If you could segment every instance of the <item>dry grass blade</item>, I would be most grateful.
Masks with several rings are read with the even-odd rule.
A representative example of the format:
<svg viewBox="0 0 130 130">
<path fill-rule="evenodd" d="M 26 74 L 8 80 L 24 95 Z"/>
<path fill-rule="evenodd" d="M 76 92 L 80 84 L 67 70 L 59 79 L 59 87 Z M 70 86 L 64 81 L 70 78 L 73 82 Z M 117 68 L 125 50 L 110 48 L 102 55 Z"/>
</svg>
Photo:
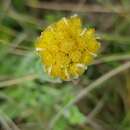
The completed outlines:
<svg viewBox="0 0 130 130">
<path fill-rule="evenodd" d="M 16 125 L 7 115 L 0 111 L 0 121 L 2 125 L 5 130 L 20 130 Z"/>
<path fill-rule="evenodd" d="M 32 2 L 28 2 L 27 4 L 29 7 L 43 9 L 53 10 L 68 11 L 77 11 L 77 4 L 75 3 L 64 3 L 60 4 L 62 3 L 50 2 L 38 2 L 34 4 Z M 119 5 L 113 6 L 110 8 L 107 6 L 91 5 L 85 5 L 85 4 L 81 6 L 83 7 L 79 9 L 81 10 L 78 9 L 79 12 L 86 12 L 101 13 L 119 13 L 119 14 L 123 12 L 124 13 L 128 13 L 129 11 L 123 9 L 123 7 Z"/>
<path fill-rule="evenodd" d="M 109 62 L 117 61 L 126 60 L 130 60 L 130 54 L 116 54 L 112 55 L 104 56 L 94 61 L 92 64 L 95 64 L 93 65 L 97 64 Z"/>
<path fill-rule="evenodd" d="M 14 85 L 24 83 L 28 81 L 30 81 L 36 79 L 38 76 L 35 74 L 30 74 L 32 75 L 28 75 L 20 78 L 14 79 L 3 81 L 0 82 L 0 88 L 1 88 Z"/>
<path fill-rule="evenodd" d="M 97 103 L 96 107 L 91 111 L 87 118 L 93 119 L 101 110 L 104 105 L 106 97 L 108 96 L 104 95 L 101 100 Z"/>
</svg>

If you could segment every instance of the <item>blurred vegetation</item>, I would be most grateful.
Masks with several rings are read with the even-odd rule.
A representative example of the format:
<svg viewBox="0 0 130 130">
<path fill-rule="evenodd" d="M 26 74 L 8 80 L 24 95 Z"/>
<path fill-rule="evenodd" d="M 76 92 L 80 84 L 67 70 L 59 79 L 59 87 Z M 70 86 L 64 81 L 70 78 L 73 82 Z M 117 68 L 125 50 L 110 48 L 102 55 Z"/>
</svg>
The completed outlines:
<svg viewBox="0 0 130 130">
<path fill-rule="evenodd" d="M 48 129 L 57 130 L 130 130 L 130 70 L 126 68 L 104 82 L 107 76 L 106 73 L 110 71 L 114 73 L 116 68 L 121 67 L 125 64 L 129 63 L 130 57 L 130 0 L 51 0 L 0 0 L 0 130 L 50 130 Z M 35 51 L 35 40 L 42 30 L 48 25 L 65 16 L 69 16 L 76 13 L 83 19 L 84 26 L 88 27 L 92 26 L 96 28 L 98 34 L 101 38 L 102 47 L 101 52 L 93 64 L 89 66 L 87 71 L 77 80 L 70 82 L 60 82 L 49 78 L 43 71 L 42 65 Z M 93 83 L 98 84 L 92 91 L 85 94 L 87 95 L 82 95 L 82 91 L 89 89 Z M 102 81 L 99 85 L 97 79 L 102 76 Z M 66 8 L 66 4 L 70 6 L 73 8 Z M 83 98 L 78 98 L 79 95 Z"/>
</svg>

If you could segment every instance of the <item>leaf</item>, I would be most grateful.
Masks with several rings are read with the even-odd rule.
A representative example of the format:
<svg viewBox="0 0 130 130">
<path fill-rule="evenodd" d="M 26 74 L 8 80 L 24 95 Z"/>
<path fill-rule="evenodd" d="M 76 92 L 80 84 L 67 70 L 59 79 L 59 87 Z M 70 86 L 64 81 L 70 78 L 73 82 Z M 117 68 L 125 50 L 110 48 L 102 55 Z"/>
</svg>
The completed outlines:
<svg viewBox="0 0 130 130">
<path fill-rule="evenodd" d="M 65 130 L 68 125 L 65 119 L 63 118 L 59 120 L 56 124 L 53 130 Z"/>
<path fill-rule="evenodd" d="M 68 119 L 69 123 L 73 125 L 78 124 L 83 124 L 85 121 L 85 116 L 79 111 L 78 107 L 74 106 L 70 107 L 69 109 L 65 111 L 64 116 Z"/>
</svg>

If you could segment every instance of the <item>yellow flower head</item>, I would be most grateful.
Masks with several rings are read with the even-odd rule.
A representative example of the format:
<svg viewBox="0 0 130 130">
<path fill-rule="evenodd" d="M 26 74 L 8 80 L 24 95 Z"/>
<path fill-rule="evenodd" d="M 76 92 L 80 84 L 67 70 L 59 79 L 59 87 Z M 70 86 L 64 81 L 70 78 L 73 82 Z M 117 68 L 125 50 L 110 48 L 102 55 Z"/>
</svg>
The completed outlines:
<svg viewBox="0 0 130 130">
<path fill-rule="evenodd" d="M 49 26 L 42 32 L 40 37 L 38 39 L 36 45 L 36 49 L 38 52 L 45 67 L 46 72 L 51 76 L 53 77 L 60 78 L 63 80 L 69 80 L 80 76 L 87 69 L 87 65 L 90 64 L 98 51 L 100 47 L 100 43 L 96 40 L 95 31 L 94 29 L 85 29 L 87 28 L 82 29 L 81 25 L 82 26 L 80 18 L 77 16 L 73 16 L 69 18 L 63 18 L 57 22 Z"/>
</svg>

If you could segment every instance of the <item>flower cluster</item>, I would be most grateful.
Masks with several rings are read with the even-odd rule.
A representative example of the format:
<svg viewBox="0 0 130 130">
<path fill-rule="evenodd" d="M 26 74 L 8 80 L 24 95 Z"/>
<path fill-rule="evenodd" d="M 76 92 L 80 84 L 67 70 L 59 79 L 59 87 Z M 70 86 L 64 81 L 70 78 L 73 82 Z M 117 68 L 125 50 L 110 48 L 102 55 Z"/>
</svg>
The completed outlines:
<svg viewBox="0 0 130 130">
<path fill-rule="evenodd" d="M 87 29 L 86 28 L 82 29 L 82 24 L 80 18 L 77 16 L 73 16 L 69 18 L 63 18 L 57 22 L 49 26 L 42 32 L 40 37 L 37 40 L 36 46 L 36 50 L 37 50 L 45 67 L 46 72 L 51 76 L 53 77 L 60 78 L 63 80 L 68 80 L 76 78 L 83 74 L 86 69 L 87 69 L 87 65 L 90 64 L 98 51 L 100 47 L 100 43 L 96 40 L 95 31 L 93 28 Z"/>
</svg>

